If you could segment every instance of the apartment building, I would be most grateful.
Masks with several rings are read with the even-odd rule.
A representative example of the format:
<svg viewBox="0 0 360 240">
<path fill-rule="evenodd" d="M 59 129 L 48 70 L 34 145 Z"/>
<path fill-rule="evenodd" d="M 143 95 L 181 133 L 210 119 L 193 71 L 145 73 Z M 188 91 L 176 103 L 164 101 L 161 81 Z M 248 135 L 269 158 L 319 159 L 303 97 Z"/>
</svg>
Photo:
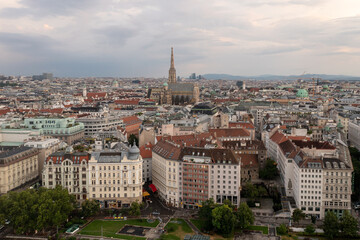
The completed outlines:
<svg viewBox="0 0 360 240">
<path fill-rule="evenodd" d="M 143 166 L 142 170 L 143 182 L 151 182 L 152 180 L 152 150 L 153 146 L 150 142 L 140 147 L 140 154 L 143 160 Z"/>
<path fill-rule="evenodd" d="M 38 165 L 38 170 L 40 178 L 42 178 L 42 176 L 43 166 L 45 161 L 48 156 L 55 152 L 64 145 L 66 145 L 65 143 L 56 138 L 51 138 L 47 139 L 33 140 L 27 141 L 24 145 L 24 146 L 36 148 L 39 150 Z"/>
<path fill-rule="evenodd" d="M 5 151 L 0 153 L 0 194 L 4 194 L 31 181 L 35 179 L 39 176 L 38 171 L 38 150 L 34 148 L 30 147 L 20 146 L 22 147 L 16 147 L 11 150 Z"/>
<path fill-rule="evenodd" d="M 89 198 L 88 189 L 88 163 L 90 158 L 90 154 L 83 152 L 72 152 L 69 150 L 65 151 L 61 151 L 53 153 L 47 157 L 43 167 L 42 176 L 42 185 L 47 188 L 54 189 L 56 185 L 60 185 L 68 190 L 69 193 L 75 195 L 75 198 L 79 201 L 81 201 Z"/>
<path fill-rule="evenodd" d="M 191 209 L 200 207 L 203 201 L 212 198 L 218 203 L 222 203 L 227 199 L 237 206 L 240 202 L 241 180 L 241 165 L 239 159 L 231 149 L 218 149 L 198 147 L 184 147 L 168 140 L 162 140 L 155 145 L 153 149 L 152 179 L 154 184 L 158 190 L 159 196 L 172 206 Z"/>
<path fill-rule="evenodd" d="M 80 123 L 76 123 L 74 118 L 44 118 L 40 117 L 38 118 L 28 118 L 24 120 L 24 124 L 25 128 L 32 129 L 39 129 L 41 135 L 49 136 L 52 137 L 57 138 L 64 141 L 70 145 L 84 137 L 84 125 Z"/>
<path fill-rule="evenodd" d="M 333 211 L 340 218 L 345 210 L 351 210 L 351 182 L 353 169 L 349 152 L 346 144 L 342 141 L 338 139 L 336 147 L 327 142 L 322 142 L 302 140 L 291 140 L 284 136 L 277 135 L 277 138 L 271 138 L 273 143 L 278 145 L 275 161 L 277 161 L 280 175 L 286 190 L 286 195 L 294 198 L 297 208 L 301 209 L 307 214 L 323 219 L 327 211 Z M 278 140 L 284 138 L 284 142 Z"/>
<path fill-rule="evenodd" d="M 142 202 L 142 185 L 143 187 L 142 166 L 143 163 L 140 151 L 135 145 L 127 149 L 119 150 L 119 149 L 97 152 L 93 152 L 89 161 L 88 187 L 89 191 L 89 198 L 98 200 L 100 203 L 102 208 L 113 208 L 128 207 L 135 201 Z"/>
<path fill-rule="evenodd" d="M 67 152 L 55 152 L 48 157 L 44 165 L 43 176 L 43 186 L 49 188 L 53 188 L 58 184 L 68 189 L 69 193 L 74 194 L 77 200 L 80 201 L 87 199 L 93 199 L 98 200 L 102 208 L 114 208 L 129 207 L 132 202 L 137 201 L 142 202 L 142 188 L 143 184 L 142 175 L 142 158 L 139 150 L 136 146 L 128 147 L 120 144 L 121 148 L 110 149 L 97 151 L 90 154 L 85 152 L 71 152 L 69 148 Z"/>
<path fill-rule="evenodd" d="M 103 131 L 109 131 L 107 130 L 114 128 L 121 127 L 123 126 L 123 122 L 119 117 L 106 114 L 98 116 L 96 115 L 88 115 L 82 116 L 76 119 L 76 122 L 84 125 L 84 135 L 87 136 L 93 136 L 93 135 L 101 133 Z"/>
<path fill-rule="evenodd" d="M 351 121 L 349 121 L 349 129 L 348 138 L 351 144 L 359 150 L 360 150 L 360 118 L 356 118 Z"/>
</svg>

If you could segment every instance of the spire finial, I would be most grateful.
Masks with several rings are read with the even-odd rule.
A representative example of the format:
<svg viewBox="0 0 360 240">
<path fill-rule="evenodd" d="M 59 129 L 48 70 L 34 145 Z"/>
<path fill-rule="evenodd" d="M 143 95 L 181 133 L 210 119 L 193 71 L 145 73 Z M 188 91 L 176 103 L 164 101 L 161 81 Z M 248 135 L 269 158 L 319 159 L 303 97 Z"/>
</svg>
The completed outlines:
<svg viewBox="0 0 360 240">
<path fill-rule="evenodd" d="M 171 68 L 174 68 L 174 58 L 173 51 L 173 47 L 171 47 Z"/>
</svg>

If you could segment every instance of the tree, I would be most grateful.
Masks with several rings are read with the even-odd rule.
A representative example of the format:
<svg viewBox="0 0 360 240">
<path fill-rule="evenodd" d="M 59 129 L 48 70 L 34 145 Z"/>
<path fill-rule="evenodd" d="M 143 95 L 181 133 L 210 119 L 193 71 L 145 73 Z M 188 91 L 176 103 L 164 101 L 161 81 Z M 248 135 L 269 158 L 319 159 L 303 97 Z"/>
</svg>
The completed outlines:
<svg viewBox="0 0 360 240">
<path fill-rule="evenodd" d="M 264 168 L 260 170 L 259 175 L 260 178 L 266 180 L 273 180 L 277 177 L 279 176 L 279 172 L 277 168 L 277 165 L 275 161 L 271 159 L 267 159 Z"/>
<path fill-rule="evenodd" d="M 281 224 L 277 229 L 277 234 L 282 235 L 286 234 L 288 231 L 288 230 L 285 224 Z"/>
<path fill-rule="evenodd" d="M 338 235 L 339 229 L 339 222 L 337 217 L 334 212 L 330 211 L 328 211 L 325 216 L 323 224 L 323 228 L 325 236 L 326 236 L 330 239 L 332 239 Z"/>
<path fill-rule="evenodd" d="M 357 236 L 358 227 L 358 223 L 356 219 L 346 210 L 344 213 L 343 217 L 340 220 L 340 226 L 341 234 L 344 236 L 348 236 L 352 237 Z"/>
<path fill-rule="evenodd" d="M 295 209 L 293 212 L 292 217 L 293 221 L 299 223 L 299 221 L 305 218 L 305 213 L 303 213 L 303 211 L 299 209 Z"/>
<path fill-rule="evenodd" d="M 94 200 L 90 200 L 86 199 L 81 205 L 81 212 L 82 216 L 86 218 L 96 214 L 100 210 L 100 206 L 99 203 Z"/>
<path fill-rule="evenodd" d="M 128 142 L 131 147 L 134 143 L 138 146 L 139 144 L 138 138 L 133 134 L 130 134 L 129 139 L 128 137 Z"/>
<path fill-rule="evenodd" d="M 250 182 L 247 182 L 245 186 L 245 193 L 246 197 L 250 199 L 252 201 L 254 201 L 257 196 L 258 198 L 258 191 L 257 187 Z"/>
<path fill-rule="evenodd" d="M 311 221 L 314 225 L 315 224 L 317 219 L 316 216 L 312 215 L 311 217 Z"/>
<path fill-rule="evenodd" d="M 261 197 L 266 197 L 267 195 L 268 194 L 266 189 L 262 186 L 258 186 L 258 196 Z"/>
<path fill-rule="evenodd" d="M 227 235 L 231 233 L 234 227 L 235 219 L 232 209 L 228 206 L 226 205 L 222 205 L 212 210 L 212 223 L 216 230 L 224 235 Z"/>
<path fill-rule="evenodd" d="M 206 221 L 204 225 L 204 229 L 205 231 L 209 231 L 213 229 L 212 220 L 212 211 L 216 206 L 216 205 L 213 199 L 211 198 L 207 200 L 203 202 L 202 201 L 202 206 L 200 209 L 198 214 L 200 219 L 202 219 Z M 200 230 L 202 230 L 201 228 Z"/>
<path fill-rule="evenodd" d="M 310 234 L 316 233 L 315 232 L 315 228 L 313 224 L 308 224 L 310 225 L 307 225 L 305 229 L 305 233 Z"/>
<path fill-rule="evenodd" d="M 236 220 L 236 224 L 239 228 L 243 229 L 248 227 L 249 226 L 254 223 L 254 216 L 252 211 L 246 203 L 241 203 L 236 213 L 235 214 Z"/>
<path fill-rule="evenodd" d="M 60 186 L 58 186 L 54 189 L 39 188 L 38 190 L 28 189 L 21 192 L 11 192 L 1 197 L 0 203 L 0 216 L 6 216 L 12 226 L 16 232 L 21 234 L 30 233 L 37 231 L 43 231 L 62 225 L 68 218 L 74 207 L 74 197 L 68 193 L 68 191 Z"/>
<path fill-rule="evenodd" d="M 140 204 L 136 201 L 137 202 L 132 202 L 131 205 L 129 213 L 132 216 L 140 216 L 141 213 L 140 208 Z"/>
</svg>

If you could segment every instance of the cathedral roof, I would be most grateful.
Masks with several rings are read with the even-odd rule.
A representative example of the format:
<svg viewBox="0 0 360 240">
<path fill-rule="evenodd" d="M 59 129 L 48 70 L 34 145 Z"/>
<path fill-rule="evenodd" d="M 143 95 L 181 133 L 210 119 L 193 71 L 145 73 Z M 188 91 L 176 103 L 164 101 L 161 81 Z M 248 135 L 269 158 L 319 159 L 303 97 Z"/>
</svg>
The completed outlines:
<svg viewBox="0 0 360 240">
<path fill-rule="evenodd" d="M 168 83 L 168 89 L 174 91 L 172 92 L 176 91 L 189 92 L 193 92 L 194 86 L 194 84 L 192 83 Z"/>
</svg>

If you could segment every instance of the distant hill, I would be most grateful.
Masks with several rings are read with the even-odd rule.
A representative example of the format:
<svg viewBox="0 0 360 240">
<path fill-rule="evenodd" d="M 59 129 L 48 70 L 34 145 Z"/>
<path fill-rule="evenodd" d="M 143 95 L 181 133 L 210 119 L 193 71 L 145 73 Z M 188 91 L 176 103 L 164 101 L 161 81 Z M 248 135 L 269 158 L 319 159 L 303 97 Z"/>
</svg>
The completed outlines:
<svg viewBox="0 0 360 240">
<path fill-rule="evenodd" d="M 226 80 L 294 80 L 301 79 L 316 78 L 320 78 L 324 80 L 360 80 L 360 77 L 341 75 L 337 75 L 315 74 L 293 75 L 284 76 L 282 75 L 269 75 L 247 76 L 237 76 L 226 74 L 204 74 L 203 77 L 210 80 L 215 80 L 219 79 Z"/>
</svg>

